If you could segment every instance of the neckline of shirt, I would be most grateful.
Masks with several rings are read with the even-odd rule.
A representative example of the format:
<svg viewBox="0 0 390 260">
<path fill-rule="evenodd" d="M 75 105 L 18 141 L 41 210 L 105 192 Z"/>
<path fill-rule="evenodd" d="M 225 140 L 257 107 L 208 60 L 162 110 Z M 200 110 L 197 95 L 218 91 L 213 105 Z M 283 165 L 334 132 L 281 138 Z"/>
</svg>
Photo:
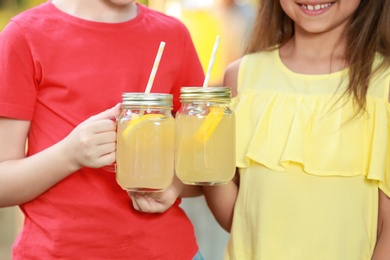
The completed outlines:
<svg viewBox="0 0 390 260">
<path fill-rule="evenodd" d="M 50 1 L 47 2 L 47 3 L 50 9 L 49 11 L 53 13 L 63 19 L 77 25 L 85 27 L 89 27 L 95 29 L 119 29 L 137 24 L 143 19 L 144 13 L 144 8 L 141 4 L 137 3 L 137 14 L 134 18 L 127 21 L 115 23 L 101 22 L 83 19 L 69 14 L 59 9 Z"/>
<path fill-rule="evenodd" d="M 294 77 L 300 78 L 311 79 L 315 80 L 322 79 L 339 78 L 346 75 L 348 72 L 348 67 L 343 69 L 339 71 L 334 72 L 325 74 L 304 74 L 295 72 L 288 68 L 283 62 L 280 56 L 279 48 L 278 48 L 273 51 L 273 52 L 275 59 L 277 63 L 282 69 L 285 73 L 290 75 Z"/>
</svg>

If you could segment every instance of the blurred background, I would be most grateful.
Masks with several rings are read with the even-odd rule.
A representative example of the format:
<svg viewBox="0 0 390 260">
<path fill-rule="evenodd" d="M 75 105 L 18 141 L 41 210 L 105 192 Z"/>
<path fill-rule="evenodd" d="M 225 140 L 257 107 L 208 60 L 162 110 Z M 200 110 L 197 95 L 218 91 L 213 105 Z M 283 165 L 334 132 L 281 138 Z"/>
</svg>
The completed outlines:
<svg viewBox="0 0 390 260">
<path fill-rule="evenodd" d="M 215 40 L 217 35 L 222 36 L 210 79 L 209 85 L 222 85 L 224 70 L 229 63 L 241 56 L 253 22 L 257 0 L 140 0 L 136 1 L 156 10 L 178 18 L 186 25 L 190 32 L 201 61 L 204 71 L 206 72 Z M 228 240 L 228 233 L 221 228 L 209 211 L 203 197 L 183 199 L 182 207 L 188 214 L 194 225 L 197 238 L 201 251 L 206 260 L 218 260 L 223 259 L 223 252 Z M 18 207 L 0 208 L 0 260 L 11 260 L 11 248 L 23 223 L 23 216 Z M 14 15 L 18 13 L 47 1 L 48 0 L 0 0 L 0 32 Z"/>
</svg>

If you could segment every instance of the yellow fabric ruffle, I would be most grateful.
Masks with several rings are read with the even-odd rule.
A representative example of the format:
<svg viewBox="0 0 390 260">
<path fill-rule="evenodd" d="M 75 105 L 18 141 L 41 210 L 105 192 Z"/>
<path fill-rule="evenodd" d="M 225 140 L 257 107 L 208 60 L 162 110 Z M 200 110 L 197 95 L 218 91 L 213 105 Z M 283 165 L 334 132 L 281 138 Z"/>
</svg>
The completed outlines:
<svg viewBox="0 0 390 260">
<path fill-rule="evenodd" d="M 342 99 L 337 102 L 337 97 L 330 95 L 297 95 L 289 93 L 243 90 L 232 102 L 232 109 L 236 112 L 237 138 L 236 149 L 237 167 L 246 168 L 253 164 L 261 164 L 275 171 L 285 171 L 286 167 L 292 162 L 301 164 L 304 171 L 309 174 L 320 176 L 342 176 L 347 177 L 359 175 L 365 175 L 368 180 L 377 181 L 380 189 L 390 196 L 390 143 L 389 139 L 390 127 L 390 106 L 388 102 L 378 97 L 369 96 L 367 100 L 366 111 L 356 116 L 355 110 L 351 101 Z"/>
</svg>

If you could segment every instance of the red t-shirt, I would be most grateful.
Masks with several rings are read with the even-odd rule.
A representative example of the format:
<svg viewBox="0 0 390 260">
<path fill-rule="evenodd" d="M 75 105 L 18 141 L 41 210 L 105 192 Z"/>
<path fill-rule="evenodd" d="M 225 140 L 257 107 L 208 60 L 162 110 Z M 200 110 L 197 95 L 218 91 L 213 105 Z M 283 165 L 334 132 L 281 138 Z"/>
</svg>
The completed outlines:
<svg viewBox="0 0 390 260">
<path fill-rule="evenodd" d="M 91 116 L 111 107 L 121 101 L 122 92 L 144 92 L 161 41 L 166 41 L 166 46 L 153 84 L 152 93 L 174 93 L 175 111 L 179 106 L 179 91 L 181 86 L 201 86 L 204 78 L 203 71 L 187 29 L 176 19 L 138 5 L 138 16 L 131 21 L 114 24 L 87 21 L 65 14 L 48 1 L 15 17 L 0 35 L 0 116 L 31 121 L 28 146 L 28 155 L 33 155 L 58 142 L 71 132 L 77 125 Z M 164 214 L 146 214 L 135 211 L 127 194 L 116 182 L 115 174 L 99 169 L 83 168 L 68 177 L 31 202 L 20 206 L 26 216 L 24 226 L 13 247 L 13 259 L 170 259 L 192 259 L 198 249 L 192 225 L 184 212 L 179 206 L 180 199 Z"/>
</svg>

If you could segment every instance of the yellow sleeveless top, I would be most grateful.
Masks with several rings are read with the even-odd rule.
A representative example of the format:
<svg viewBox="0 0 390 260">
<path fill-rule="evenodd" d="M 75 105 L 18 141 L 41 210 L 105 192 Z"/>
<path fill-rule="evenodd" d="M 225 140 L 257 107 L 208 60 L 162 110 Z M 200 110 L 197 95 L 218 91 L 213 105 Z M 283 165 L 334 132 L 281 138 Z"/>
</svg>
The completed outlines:
<svg viewBox="0 0 390 260">
<path fill-rule="evenodd" d="M 237 130 L 237 165 L 240 175 L 240 187 L 235 209 L 231 235 L 224 259 L 253 260 L 370 260 L 376 241 L 378 202 L 378 188 L 390 196 L 390 106 L 387 100 L 390 83 L 390 69 L 380 74 L 373 79 L 368 91 L 366 111 L 356 117 L 353 103 L 350 98 L 342 97 L 348 78 L 348 69 L 327 75 L 305 75 L 292 72 L 281 62 L 278 51 L 264 52 L 244 56 L 239 69 L 238 84 L 238 94 L 231 104 L 236 114 Z"/>
</svg>

